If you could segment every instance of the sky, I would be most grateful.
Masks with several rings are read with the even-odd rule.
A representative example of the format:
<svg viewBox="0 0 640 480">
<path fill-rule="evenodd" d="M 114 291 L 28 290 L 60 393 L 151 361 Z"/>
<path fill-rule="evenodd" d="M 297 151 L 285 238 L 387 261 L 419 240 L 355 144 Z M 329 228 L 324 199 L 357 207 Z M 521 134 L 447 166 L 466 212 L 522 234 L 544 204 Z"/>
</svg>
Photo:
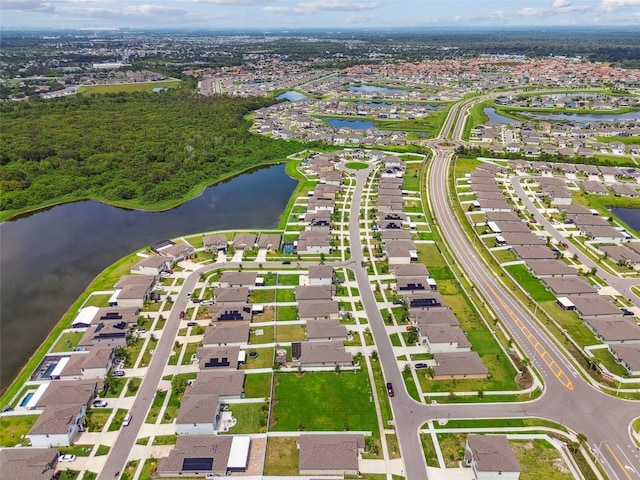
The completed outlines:
<svg viewBox="0 0 640 480">
<path fill-rule="evenodd" d="M 454 26 L 637 26 L 640 33 L 640 0 L 375 0 L 53 0 L 1 0 L 0 5 L 0 28 L 108 28 L 121 27 L 144 28 L 271 29 L 336 28 L 334 29 Z"/>
</svg>

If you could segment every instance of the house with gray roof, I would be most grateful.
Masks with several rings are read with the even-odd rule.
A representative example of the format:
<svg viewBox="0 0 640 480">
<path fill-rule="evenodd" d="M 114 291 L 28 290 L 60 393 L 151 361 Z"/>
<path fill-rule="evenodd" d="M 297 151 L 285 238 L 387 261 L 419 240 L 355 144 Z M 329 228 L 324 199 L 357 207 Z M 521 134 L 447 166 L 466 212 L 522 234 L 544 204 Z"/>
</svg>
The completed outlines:
<svg viewBox="0 0 640 480">
<path fill-rule="evenodd" d="M 135 307 L 139 308 L 143 307 L 145 301 L 149 298 L 154 285 L 159 277 L 152 275 L 125 275 L 114 285 L 115 291 L 109 301 L 109 306 L 126 307 Z"/>
<path fill-rule="evenodd" d="M 337 475 L 341 477 L 345 475 L 356 475 L 359 471 L 359 458 L 364 449 L 365 444 L 363 435 L 357 434 L 303 434 L 298 438 L 299 456 L 299 474 L 304 475 Z"/>
<path fill-rule="evenodd" d="M 527 266 L 537 278 L 555 277 L 572 276 L 577 275 L 576 269 L 571 267 L 561 260 L 528 260 L 526 263 Z"/>
<path fill-rule="evenodd" d="M 222 304 L 231 304 L 246 303 L 249 298 L 249 289 L 246 287 L 219 287 L 214 289 L 214 302 L 219 305 Z"/>
<path fill-rule="evenodd" d="M 211 316 L 211 320 L 215 322 L 232 321 L 244 321 L 249 322 L 252 318 L 252 306 L 245 302 L 230 302 L 226 303 L 212 305 L 208 307 L 208 312 Z"/>
<path fill-rule="evenodd" d="M 331 285 L 333 280 L 334 273 L 333 271 L 333 267 L 328 265 L 313 265 L 308 267 L 308 279 L 309 285 Z"/>
<path fill-rule="evenodd" d="M 58 378 L 51 378 L 54 379 L 73 380 L 86 379 L 101 379 L 114 367 L 115 361 L 115 349 L 111 347 L 99 347 L 95 348 L 89 348 L 85 351 L 77 352 L 67 357 L 63 357 L 60 362 L 65 359 L 67 360 L 59 374 Z"/>
<path fill-rule="evenodd" d="M 555 255 L 548 247 L 540 245 L 529 246 L 525 245 L 516 245 L 510 248 L 518 257 L 526 262 L 530 260 L 551 260 L 555 259 Z"/>
<path fill-rule="evenodd" d="M 249 233 L 239 233 L 235 235 L 235 236 L 232 242 L 233 245 L 236 250 L 252 249 L 255 245 L 256 241 L 256 235 Z"/>
<path fill-rule="evenodd" d="M 294 292 L 296 301 L 321 300 L 331 300 L 334 292 L 334 287 L 331 285 L 300 285 L 295 287 L 294 288 Z"/>
<path fill-rule="evenodd" d="M 640 194 L 637 189 L 631 185 L 627 184 L 615 183 L 610 185 L 613 192 L 615 196 L 632 197 L 636 197 Z"/>
<path fill-rule="evenodd" d="M 490 221 L 499 222 L 522 223 L 522 219 L 512 212 L 486 212 L 485 215 L 487 223 Z"/>
<path fill-rule="evenodd" d="M 300 356 L 297 360 L 302 368 L 325 367 L 332 367 L 336 365 L 345 366 L 350 366 L 354 363 L 352 354 L 346 351 L 342 341 L 334 341 L 300 342 Z"/>
<path fill-rule="evenodd" d="M 613 246 L 612 244 L 608 246 L 598 246 L 598 249 L 608 256 L 610 259 L 619 264 L 623 264 L 633 266 L 640 264 L 640 253 L 637 252 L 626 246 L 620 245 Z M 635 244 L 631 243 L 628 245 L 631 246 Z"/>
<path fill-rule="evenodd" d="M 241 352 L 240 347 L 236 345 L 229 345 L 231 346 L 207 347 L 199 347 L 196 352 L 195 358 L 200 370 L 216 369 L 236 370 L 239 366 L 240 354 Z"/>
<path fill-rule="evenodd" d="M 520 475 L 521 469 L 511 446 L 505 435 L 482 435 L 468 434 L 467 441 L 465 447 L 465 461 L 473 470 L 476 480 L 518 480 Z"/>
<path fill-rule="evenodd" d="M 557 296 L 582 295 L 587 295 L 596 293 L 595 289 L 585 277 L 574 275 L 575 276 L 555 277 L 546 277 L 541 279 L 544 284 Z"/>
<path fill-rule="evenodd" d="M 281 240 L 282 236 L 280 234 L 276 234 L 262 233 L 258 240 L 258 249 L 265 249 L 268 251 L 276 251 L 280 248 Z"/>
<path fill-rule="evenodd" d="M 389 264 L 389 271 L 399 278 L 402 277 L 418 277 L 429 278 L 429 273 L 427 267 L 421 263 L 412 263 L 408 264 Z"/>
<path fill-rule="evenodd" d="M 172 263 L 175 263 L 191 258 L 195 252 L 195 250 L 193 246 L 185 244 L 171 244 L 158 249 L 157 252 L 160 255 L 170 259 Z"/>
<path fill-rule="evenodd" d="M 390 241 L 405 240 L 409 241 L 412 240 L 412 235 L 410 231 L 406 230 L 392 230 L 381 232 L 381 237 L 382 241 L 386 244 Z"/>
<path fill-rule="evenodd" d="M 485 378 L 486 378 L 489 372 L 482 362 L 477 352 L 472 351 L 468 352 L 442 352 L 434 354 L 435 365 L 433 366 L 434 376 L 434 380 L 443 379 Z"/>
<path fill-rule="evenodd" d="M 85 418 L 87 406 L 84 404 L 73 403 L 71 404 L 55 404 L 46 406 L 43 412 L 38 418 L 28 433 L 28 437 L 32 446 L 38 448 L 58 447 L 63 446 L 67 447 L 72 445 L 78 433 L 85 430 Z"/>
<path fill-rule="evenodd" d="M 609 344 L 620 343 L 640 343 L 640 327 L 635 321 L 624 316 L 615 316 L 611 317 L 587 318 L 584 323 L 593 331 L 596 336 L 604 342 Z"/>
<path fill-rule="evenodd" d="M 259 274 L 255 271 L 228 271 L 223 272 L 220 278 L 219 283 L 221 288 L 238 287 L 251 287 L 256 285 L 256 280 Z"/>
<path fill-rule="evenodd" d="M 215 252 L 222 251 L 226 251 L 228 246 L 227 240 L 225 236 L 221 234 L 215 234 L 213 235 L 204 236 L 203 243 L 205 251 Z"/>
<path fill-rule="evenodd" d="M 344 341 L 348 340 L 348 333 L 347 328 L 336 319 L 317 319 L 313 320 L 306 321 L 306 333 L 308 341 L 328 341 L 337 340 Z"/>
<path fill-rule="evenodd" d="M 623 233 L 610 226 L 579 226 L 581 234 L 587 237 L 594 242 L 623 242 L 627 237 Z"/>
<path fill-rule="evenodd" d="M 573 222 L 576 226 L 611 226 L 609 222 L 604 218 L 598 215 L 588 214 L 567 214 L 566 219 Z"/>
<path fill-rule="evenodd" d="M 586 181 L 582 182 L 582 187 L 586 194 L 607 195 L 609 192 L 605 184 L 599 181 L 591 180 Z"/>
<path fill-rule="evenodd" d="M 574 306 L 581 318 L 586 319 L 599 317 L 622 316 L 622 312 L 609 298 L 598 295 L 582 295 L 580 296 L 570 296 L 566 297 Z"/>
<path fill-rule="evenodd" d="M 640 375 L 640 345 L 635 343 L 633 344 L 610 344 L 609 348 L 612 353 L 619 363 L 625 367 L 631 375 Z"/>
<path fill-rule="evenodd" d="M 331 300 L 310 300 L 306 301 L 302 301 L 298 303 L 298 319 L 307 321 L 315 319 L 339 319 L 339 306 L 338 302 Z"/>
<path fill-rule="evenodd" d="M 131 267 L 131 272 L 138 274 L 158 276 L 163 272 L 168 271 L 172 268 L 173 261 L 165 256 L 155 255 L 151 255 L 150 257 L 144 258 Z"/>
<path fill-rule="evenodd" d="M 227 476 L 228 464 L 230 459 L 234 437 L 223 435 L 208 435 L 206 436 L 178 436 L 175 446 L 171 450 L 168 456 L 160 458 L 157 468 L 158 474 L 162 477 L 190 477 Z"/>
<path fill-rule="evenodd" d="M 471 344 L 461 329 L 445 324 L 437 324 L 433 325 L 424 325 L 419 328 L 420 334 L 422 338 L 422 343 L 426 344 L 430 353 L 449 352 L 455 352 L 462 351 L 467 352 L 471 350 Z"/>
<path fill-rule="evenodd" d="M 55 476 L 60 452 L 54 448 L 20 448 L 16 447 L 14 448 L 4 448 L 0 449 L 0 478 L 3 480 L 11 480 L 15 479 L 26 480 L 52 480 Z"/>
<path fill-rule="evenodd" d="M 529 227 L 525 223 L 521 222 L 517 222 L 509 221 L 507 222 L 501 221 L 497 222 L 494 222 L 498 229 L 499 233 L 506 234 L 525 234 L 529 235 L 531 231 Z"/>
<path fill-rule="evenodd" d="M 459 327 L 459 322 L 451 309 L 445 306 L 437 307 L 424 310 L 418 309 L 409 309 L 409 319 L 416 324 L 419 330 L 424 326 L 445 324 L 454 327 Z M 421 343 L 425 343 L 422 340 L 421 338 Z"/>
<path fill-rule="evenodd" d="M 64 380 L 54 381 L 50 383 L 43 394 L 37 402 L 36 408 L 44 408 L 51 405 L 84 405 L 88 407 L 92 401 L 102 389 L 103 385 L 103 380 L 90 379 L 92 380 Z"/>
<path fill-rule="evenodd" d="M 512 246 L 546 246 L 546 240 L 539 236 L 529 232 L 523 233 L 515 233 L 505 232 L 500 235 L 505 239 L 506 243 Z"/>
<path fill-rule="evenodd" d="M 297 243 L 297 252 L 300 254 L 314 254 L 319 255 L 323 254 L 327 255 L 331 253 L 331 239 L 329 233 L 325 231 L 301 231 Z"/>
</svg>

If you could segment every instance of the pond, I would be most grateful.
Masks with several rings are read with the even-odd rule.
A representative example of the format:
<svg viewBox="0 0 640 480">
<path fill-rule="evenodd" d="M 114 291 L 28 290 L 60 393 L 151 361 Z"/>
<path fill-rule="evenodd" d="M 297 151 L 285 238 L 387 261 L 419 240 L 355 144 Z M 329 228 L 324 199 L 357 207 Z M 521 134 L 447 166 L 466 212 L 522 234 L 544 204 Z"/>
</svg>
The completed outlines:
<svg viewBox="0 0 640 480">
<path fill-rule="evenodd" d="M 2 299 L 2 314 L 0 318 L 0 386 L 7 386 L 67 310 L 97 274 L 120 258 L 136 250 L 165 239 L 207 231 L 230 229 L 266 229 L 275 227 L 297 183 L 285 173 L 285 164 L 280 164 L 254 170 L 208 188 L 199 196 L 173 209 L 162 212 L 150 212 L 117 208 L 94 201 L 75 202 L 56 206 L 0 225 L 1 248 L 0 253 L 0 295 Z"/>
<path fill-rule="evenodd" d="M 332 127 L 345 128 L 343 127 L 350 128 L 356 130 L 365 130 L 376 127 L 372 121 L 366 120 L 356 120 L 337 118 L 324 118 L 328 125 Z"/>
<path fill-rule="evenodd" d="M 404 93 L 408 93 L 408 90 L 397 88 L 383 87 L 371 85 L 361 85 L 357 86 L 351 86 L 346 90 L 351 91 L 367 93 L 397 93 L 399 94 Z"/>
<path fill-rule="evenodd" d="M 632 208 L 608 207 L 610 211 L 628 225 L 628 226 L 637 231 L 640 231 L 640 209 Z"/>
<path fill-rule="evenodd" d="M 518 112 L 518 115 L 536 120 L 572 121 L 575 122 L 598 122 L 607 121 L 611 122 L 620 121 L 640 121 L 640 110 L 621 114 L 577 114 L 569 113 L 543 114 L 528 112 Z M 482 110 L 488 118 L 490 122 L 513 124 L 522 123 L 522 122 L 503 116 L 497 113 L 494 108 L 487 107 Z"/>
<path fill-rule="evenodd" d="M 276 99 L 285 99 L 291 101 L 289 102 L 294 102 L 302 100 L 308 98 L 307 96 L 302 93 L 295 91 L 287 91 L 277 96 Z"/>
</svg>

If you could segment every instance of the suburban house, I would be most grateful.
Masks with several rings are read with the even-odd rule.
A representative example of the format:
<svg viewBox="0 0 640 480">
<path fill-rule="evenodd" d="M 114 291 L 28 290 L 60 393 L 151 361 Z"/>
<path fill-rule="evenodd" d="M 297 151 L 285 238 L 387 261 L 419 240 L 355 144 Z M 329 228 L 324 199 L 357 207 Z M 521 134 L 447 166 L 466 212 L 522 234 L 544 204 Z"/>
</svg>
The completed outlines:
<svg viewBox="0 0 640 480">
<path fill-rule="evenodd" d="M 209 306 L 208 312 L 211 316 L 211 320 L 216 322 L 225 321 L 251 321 L 252 317 L 252 306 L 245 302 L 229 303 L 225 302 L 221 304 Z"/>
<path fill-rule="evenodd" d="M 190 245 L 184 244 L 173 244 L 158 249 L 156 253 L 169 259 L 174 263 L 177 263 L 191 258 L 195 252 L 195 248 Z"/>
<path fill-rule="evenodd" d="M 577 270 L 571 267 L 561 260 L 528 260 L 526 263 L 527 266 L 537 278 L 556 277 L 570 276 L 577 275 Z"/>
<path fill-rule="evenodd" d="M 318 265 L 314 266 L 309 266 L 308 281 L 308 285 L 331 285 L 333 281 L 333 267 L 326 265 Z"/>
<path fill-rule="evenodd" d="M 336 319 L 318 319 L 307 321 L 306 326 L 307 341 L 326 341 L 337 340 L 344 341 L 348 340 L 348 333 L 347 328 Z"/>
<path fill-rule="evenodd" d="M 272 234 L 262 233 L 258 240 L 258 249 L 265 249 L 268 251 L 276 251 L 280 248 L 281 240 L 281 234 Z"/>
<path fill-rule="evenodd" d="M 616 343 L 621 344 L 635 343 L 640 344 L 640 327 L 635 321 L 623 316 L 615 316 L 613 317 L 607 317 L 591 318 L 584 321 L 585 325 L 589 327 L 599 339 L 608 344 Z"/>
<path fill-rule="evenodd" d="M 625 367 L 631 375 L 640 375 L 640 345 L 633 343 L 635 344 L 613 344 L 608 346 L 611 352 L 621 365 Z"/>
<path fill-rule="evenodd" d="M 77 347 L 80 349 L 87 349 L 93 347 L 125 347 L 127 344 L 127 336 L 131 329 L 129 323 L 123 320 L 117 319 L 103 319 L 91 324 L 78 343 Z"/>
<path fill-rule="evenodd" d="M 333 341 L 301 342 L 295 342 L 299 347 L 299 357 L 294 357 L 294 349 L 292 343 L 292 360 L 298 362 L 301 367 L 332 367 L 336 365 L 345 366 L 350 366 L 354 363 L 352 354 L 346 351 L 342 341 Z"/>
<path fill-rule="evenodd" d="M 433 366 L 434 376 L 434 380 L 443 379 L 486 378 L 489 372 L 482 362 L 477 352 L 472 351 L 468 352 L 443 352 L 434 354 L 435 365 Z"/>
<path fill-rule="evenodd" d="M 605 297 L 596 294 L 592 295 L 570 296 L 566 297 L 575 307 L 575 309 L 582 319 L 586 319 L 598 317 L 622 316 L 622 312 L 612 301 Z"/>
<path fill-rule="evenodd" d="M 251 287 L 256 285 L 256 281 L 258 277 L 258 273 L 254 271 L 224 271 L 221 276 L 219 282 L 220 287 L 226 288 L 231 287 Z"/>
<path fill-rule="evenodd" d="M 297 252 L 300 254 L 314 254 L 318 255 L 323 254 L 327 255 L 331 253 L 330 234 L 325 231 L 303 231 L 299 233 L 299 238 L 297 242 Z"/>
<path fill-rule="evenodd" d="M 22 479 L 23 480 L 51 480 L 55 477 L 57 464 L 60 453 L 57 449 L 51 448 L 20 448 L 17 447 L 13 448 L 4 448 L 0 449 L 0 471 L 2 480 Z"/>
<path fill-rule="evenodd" d="M 307 213 L 303 216 L 303 220 L 307 225 L 306 230 L 311 231 L 320 231 L 329 232 L 331 229 L 331 212 L 324 210 L 319 210 L 321 211 Z"/>
<path fill-rule="evenodd" d="M 423 326 L 446 324 L 453 327 L 459 327 L 459 322 L 451 309 L 445 306 L 430 308 L 426 310 L 414 309 L 409 310 L 409 319 L 417 325 L 419 330 Z"/>
<path fill-rule="evenodd" d="M 432 288 L 428 281 L 429 279 L 423 276 L 422 277 L 418 276 L 414 277 L 407 276 L 398 278 L 396 282 L 396 290 L 400 292 L 405 292 L 422 291 L 429 290 Z"/>
<path fill-rule="evenodd" d="M 540 245 L 535 245 L 531 246 L 527 245 L 517 245 L 510 248 L 515 253 L 517 257 L 527 262 L 530 260 L 552 260 L 556 259 L 555 254 L 548 247 Z"/>
<path fill-rule="evenodd" d="M 422 338 L 422 343 L 426 343 L 430 353 L 466 351 L 471 351 L 471 345 L 463 331 L 459 328 L 453 327 L 447 324 L 437 324 L 435 325 L 424 325 L 419 328 L 420 334 Z"/>
<path fill-rule="evenodd" d="M 444 299 L 440 293 L 434 292 L 421 292 L 404 295 L 409 309 L 423 310 L 446 306 Z"/>
<path fill-rule="evenodd" d="M 203 477 L 225 476 L 232 472 L 244 472 L 247 467 L 251 440 L 249 436 L 238 436 L 214 435 L 212 436 L 178 436 L 175 446 L 171 450 L 168 456 L 160 458 L 157 469 L 158 474 L 162 477 Z"/>
<path fill-rule="evenodd" d="M 203 347 L 204 346 L 246 345 L 249 339 L 249 322 L 226 322 L 206 327 L 202 342 Z"/>
<path fill-rule="evenodd" d="M 251 249 L 255 247 L 256 241 L 256 235 L 248 233 L 237 233 L 232 242 L 235 249 L 238 250 Z"/>
<path fill-rule="evenodd" d="M 465 462 L 472 467 L 476 480 L 518 480 L 520 475 L 521 468 L 516 458 L 512 448 L 506 436 L 504 435 L 482 435 L 468 434 L 467 441 L 465 447 Z"/>
<path fill-rule="evenodd" d="M 399 278 L 402 277 L 422 277 L 426 278 L 430 276 L 427 268 L 424 264 L 420 263 L 412 263 L 410 264 L 389 264 L 389 271 Z"/>
<path fill-rule="evenodd" d="M 318 300 L 331 300 L 334 292 L 334 287 L 331 285 L 302 285 L 294 287 L 295 298 L 297 301 Z"/>
<path fill-rule="evenodd" d="M 224 235 L 220 234 L 216 234 L 214 235 L 204 236 L 203 240 L 203 244 L 205 251 L 215 252 L 222 251 L 226 252 L 228 245 L 227 239 Z"/>
<path fill-rule="evenodd" d="M 32 427 L 28 434 L 29 439 L 32 446 L 38 448 L 48 448 L 56 446 L 71 446 L 78 433 L 85 430 L 85 418 L 87 406 L 85 404 L 73 403 L 68 404 L 53 404 L 47 405 Z"/>
<path fill-rule="evenodd" d="M 233 370 L 238 369 L 239 365 L 244 362 L 244 351 L 241 351 L 239 346 L 235 345 L 230 346 L 210 347 L 200 347 L 197 349 L 195 357 L 200 370 L 215 369 L 222 369 Z"/>
<path fill-rule="evenodd" d="M 114 285 L 115 291 L 109 301 L 109 306 L 126 307 L 132 307 L 143 308 L 145 300 L 149 299 L 154 285 L 158 278 L 156 275 L 125 275 Z"/>
<path fill-rule="evenodd" d="M 68 405 L 73 404 L 89 406 L 93 399 L 96 397 L 103 386 L 102 380 L 70 380 L 68 381 L 62 380 L 49 383 L 43 393 L 35 404 L 35 408 L 44 408 L 51 405 Z"/>
<path fill-rule="evenodd" d="M 317 319 L 339 319 L 339 306 L 338 302 L 331 300 L 311 300 L 307 301 L 298 302 L 298 319 L 307 321 Z"/>
<path fill-rule="evenodd" d="M 632 266 L 636 266 L 640 264 L 640 254 L 634 250 L 623 245 L 611 245 L 609 246 L 598 246 L 598 249 L 602 251 L 605 255 L 618 264 L 622 264 Z"/>
<path fill-rule="evenodd" d="M 542 282 L 557 296 L 582 295 L 587 295 L 596 293 L 595 289 L 586 278 L 575 275 L 574 276 L 554 277 L 550 277 L 542 278 Z"/>
<path fill-rule="evenodd" d="M 51 375 L 52 379 L 75 380 L 83 379 L 102 378 L 114 368 L 115 360 L 115 349 L 111 347 L 98 347 L 94 348 L 89 348 L 82 352 L 77 352 L 61 359 Z"/>
<path fill-rule="evenodd" d="M 542 246 L 546 245 L 546 240 L 543 238 L 532 233 L 515 233 L 505 232 L 500 235 L 505 239 L 506 243 L 512 246 Z"/>
<path fill-rule="evenodd" d="M 337 475 L 341 477 L 345 475 L 356 475 L 359 471 L 358 462 L 359 456 L 364 450 L 364 436 L 360 434 L 303 434 L 298 438 L 299 456 L 299 475 Z"/>
<path fill-rule="evenodd" d="M 214 302 L 219 305 L 222 304 L 233 304 L 244 303 L 248 302 L 249 298 L 249 288 L 245 287 L 229 287 L 227 288 L 221 287 L 214 289 Z"/>
<path fill-rule="evenodd" d="M 172 264 L 173 262 L 164 256 L 154 255 L 141 260 L 131 267 L 131 271 L 132 273 L 157 276 L 164 272 L 171 270 Z"/>
<path fill-rule="evenodd" d="M 580 226 L 580 230 L 581 234 L 587 237 L 592 241 L 597 242 L 614 242 L 618 243 L 627 239 L 626 235 L 610 226 Z"/>
</svg>

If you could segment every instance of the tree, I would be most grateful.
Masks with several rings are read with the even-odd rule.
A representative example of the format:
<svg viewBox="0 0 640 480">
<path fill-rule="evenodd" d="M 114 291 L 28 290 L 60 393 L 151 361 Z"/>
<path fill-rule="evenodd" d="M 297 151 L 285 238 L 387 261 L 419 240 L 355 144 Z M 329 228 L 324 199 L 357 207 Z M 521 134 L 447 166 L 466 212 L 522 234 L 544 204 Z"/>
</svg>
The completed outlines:
<svg viewBox="0 0 640 480">
<path fill-rule="evenodd" d="M 321 253 L 320 256 L 320 265 L 324 265 L 325 264 L 326 256 L 324 253 Z"/>
<path fill-rule="evenodd" d="M 117 379 L 111 371 L 110 371 L 105 375 L 103 385 L 103 390 L 106 392 L 111 392 L 111 393 L 115 392 L 115 388 L 117 383 Z"/>
<path fill-rule="evenodd" d="M 406 363 L 403 368 L 403 373 L 408 375 L 409 374 L 411 373 L 411 367 L 409 363 Z"/>
<path fill-rule="evenodd" d="M 171 384 L 172 389 L 177 395 L 181 395 L 185 391 L 188 384 L 188 383 L 187 379 L 183 376 L 179 375 L 175 375 L 172 379 Z"/>
</svg>

